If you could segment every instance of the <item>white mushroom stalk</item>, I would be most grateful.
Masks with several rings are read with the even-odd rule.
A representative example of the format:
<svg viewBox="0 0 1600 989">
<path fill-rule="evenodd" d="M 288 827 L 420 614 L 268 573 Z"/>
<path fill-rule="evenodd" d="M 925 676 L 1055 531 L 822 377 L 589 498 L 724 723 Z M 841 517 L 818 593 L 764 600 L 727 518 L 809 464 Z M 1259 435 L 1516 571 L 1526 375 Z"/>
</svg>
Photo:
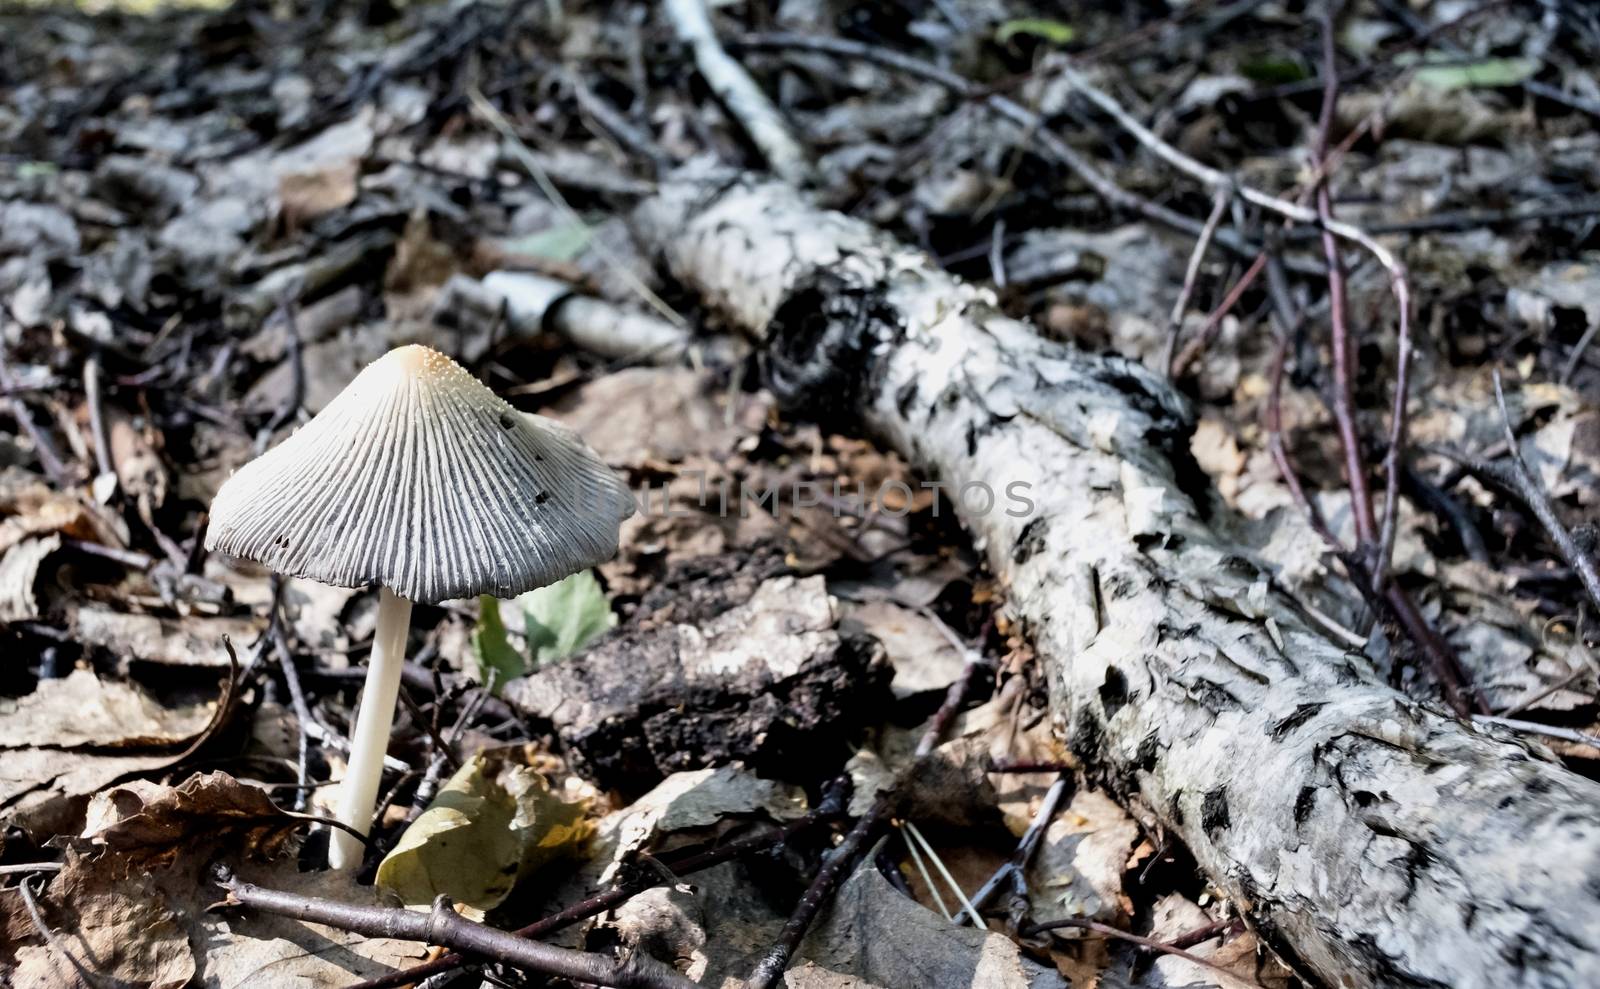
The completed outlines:
<svg viewBox="0 0 1600 989">
<path fill-rule="evenodd" d="M 352 736 L 350 760 L 337 799 L 336 818 L 363 835 L 370 828 L 403 667 L 412 602 L 430 603 L 485 594 L 510 598 L 601 562 L 615 554 L 620 523 L 634 512 L 633 497 L 625 485 L 572 431 L 542 417 L 519 413 L 443 354 L 415 344 L 392 351 L 368 367 L 317 416 L 277 447 L 237 471 L 222 487 L 212 505 L 207 548 L 263 563 L 281 573 L 341 586 L 380 586 L 380 606 L 366 683 Z M 360 863 L 361 843 L 351 834 L 335 832 L 329 848 L 333 868 L 352 868 Z"/>
<path fill-rule="evenodd" d="M 413 603 L 386 588 L 382 588 L 376 627 L 367 675 L 353 732 L 345 781 L 339 789 L 334 818 L 365 833 L 375 806 L 404 667 L 406 643 Z M 329 865 L 336 870 L 355 868 L 362 860 L 362 845 L 351 833 L 335 830 L 330 832 Z"/>
</svg>

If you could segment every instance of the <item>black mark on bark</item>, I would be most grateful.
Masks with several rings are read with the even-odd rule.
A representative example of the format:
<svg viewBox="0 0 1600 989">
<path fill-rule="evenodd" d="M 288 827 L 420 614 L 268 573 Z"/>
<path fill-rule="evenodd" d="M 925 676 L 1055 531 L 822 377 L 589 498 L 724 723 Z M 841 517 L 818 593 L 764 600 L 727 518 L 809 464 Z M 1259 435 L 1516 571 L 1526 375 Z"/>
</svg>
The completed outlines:
<svg viewBox="0 0 1600 989">
<path fill-rule="evenodd" d="M 1045 516 L 1040 515 L 1029 521 L 1024 527 L 1012 552 L 1012 560 L 1015 565 L 1023 565 L 1039 552 L 1045 548 L 1045 535 L 1048 530 L 1048 522 Z"/>
<path fill-rule="evenodd" d="M 1206 833 L 1210 835 L 1229 826 L 1230 822 L 1228 802 L 1225 788 L 1218 788 L 1207 793 L 1202 803 L 1201 824 Z"/>
<path fill-rule="evenodd" d="M 1310 786 L 1302 787 L 1297 796 L 1293 813 L 1295 823 L 1297 827 L 1303 827 L 1315 805 L 1316 788 Z"/>
<path fill-rule="evenodd" d="M 1299 704 L 1292 713 L 1272 726 L 1269 733 L 1273 739 L 1281 741 L 1290 733 L 1297 729 L 1313 718 L 1325 705 L 1321 702 L 1312 702 Z"/>
<path fill-rule="evenodd" d="M 1107 720 L 1114 718 L 1116 714 L 1127 702 L 1129 698 L 1127 679 L 1120 670 L 1113 666 L 1107 668 L 1104 681 L 1099 689 L 1099 694 Z"/>
</svg>

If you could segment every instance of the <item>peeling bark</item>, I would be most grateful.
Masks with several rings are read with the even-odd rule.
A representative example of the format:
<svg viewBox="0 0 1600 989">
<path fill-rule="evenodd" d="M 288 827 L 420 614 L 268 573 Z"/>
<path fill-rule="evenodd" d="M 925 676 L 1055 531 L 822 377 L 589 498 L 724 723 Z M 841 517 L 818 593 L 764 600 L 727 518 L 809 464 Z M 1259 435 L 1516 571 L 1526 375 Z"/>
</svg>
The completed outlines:
<svg viewBox="0 0 1600 989">
<path fill-rule="evenodd" d="M 723 175 L 673 181 L 639 209 L 640 230 L 679 278 L 765 341 L 769 382 L 781 400 L 819 419 L 866 429 L 948 486 L 974 539 L 1004 580 L 1045 666 L 1056 727 L 1101 783 L 1153 824 L 1182 839 L 1203 868 L 1286 958 L 1337 986 L 1436 987 L 1590 986 L 1600 984 L 1600 788 L 1504 733 L 1467 724 L 1385 686 L 1364 658 L 1327 640 L 1271 582 L 1270 569 L 1221 535 L 1204 480 L 1186 452 L 1191 418 L 1183 398 L 1142 366 L 1053 344 L 994 309 L 989 297 L 858 221 L 813 208 L 788 187 Z M 1008 515 L 1007 488 L 1033 501 L 1033 511 Z M 962 499 L 964 485 L 986 485 L 998 498 L 985 512 L 976 486 Z"/>
<path fill-rule="evenodd" d="M 776 543 L 739 553 L 702 558 L 678 567 L 644 599 L 631 621 L 588 648 L 580 662 L 551 664 L 505 684 L 504 697 L 527 716 L 554 729 L 579 770 L 602 786 L 638 794 L 675 772 L 741 761 L 768 777 L 793 780 L 797 767 L 814 765 L 807 755 L 833 752 L 841 763 L 864 725 L 885 701 L 890 671 L 873 639 L 840 633 L 836 605 L 818 576 L 798 578 L 790 574 Z"/>
</svg>

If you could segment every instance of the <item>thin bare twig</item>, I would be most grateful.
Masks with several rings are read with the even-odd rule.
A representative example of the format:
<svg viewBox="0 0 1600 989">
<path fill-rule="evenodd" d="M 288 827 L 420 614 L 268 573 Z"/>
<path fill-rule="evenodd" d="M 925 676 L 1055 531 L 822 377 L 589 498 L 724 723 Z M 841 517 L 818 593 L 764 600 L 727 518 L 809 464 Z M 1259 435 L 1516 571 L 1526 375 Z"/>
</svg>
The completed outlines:
<svg viewBox="0 0 1600 989">
<path fill-rule="evenodd" d="M 920 740 L 913 760 L 877 798 L 823 865 L 784 926 L 777 943 L 762 957 L 747 980 L 745 989 L 769 989 L 782 975 L 814 917 L 847 870 L 865 851 L 865 843 L 885 821 L 897 801 L 900 790 L 926 757 L 931 754 L 961 706 L 970 688 L 976 671 L 987 667 L 986 658 L 964 642 L 932 610 L 924 609 L 924 614 L 933 619 L 945 637 L 966 655 L 967 660 L 961 675 L 950 687 L 943 703 L 932 719 Z"/>
<path fill-rule="evenodd" d="M 443 741 L 443 750 L 432 758 L 413 796 L 411 811 L 408 815 L 408 822 L 420 816 L 431 803 L 435 796 L 446 764 L 446 754 L 453 756 L 454 748 L 467 728 L 477 716 L 492 695 L 488 688 L 479 688 L 462 709 L 450 731 Z M 459 768 L 460 763 L 456 760 L 455 765 Z"/>
<path fill-rule="evenodd" d="M 913 864 L 939 911 L 948 922 L 958 916 L 945 903 L 943 897 L 940 893 L 917 842 L 913 840 L 909 832 L 902 830 L 901 840 L 911 857 Z"/>
<path fill-rule="evenodd" d="M 449 764 L 452 770 L 460 770 L 462 762 L 455 752 L 453 743 L 442 736 L 432 719 L 428 718 L 402 682 L 398 696 L 408 713 L 428 737 L 433 746 L 435 759 L 442 759 Z"/>
<path fill-rule="evenodd" d="M 472 108 L 503 137 L 512 153 L 528 172 L 547 199 L 570 225 L 589 231 L 589 225 L 572 207 L 505 117 L 475 86 L 466 92 Z M 645 283 L 630 265 L 624 262 L 599 238 L 592 242 L 597 253 L 607 266 L 647 305 L 676 327 L 688 331 L 689 323 Z"/>
<path fill-rule="evenodd" d="M 867 842 L 884 822 L 894 797 L 893 789 L 883 792 L 835 849 L 813 879 L 781 931 L 778 940 L 758 962 L 745 982 L 745 989 L 770 989 L 782 976 L 811 923 L 834 888 L 865 851 Z"/>
<path fill-rule="evenodd" d="M 1231 190 L 1219 189 L 1214 194 L 1213 208 L 1205 223 L 1192 251 L 1186 269 L 1183 283 L 1169 318 L 1167 342 L 1161 365 L 1170 375 L 1184 316 L 1188 308 L 1197 280 L 1199 272 L 1220 222 L 1233 198 Z"/>
<path fill-rule="evenodd" d="M 280 624 L 270 630 L 276 655 L 286 682 L 297 724 L 297 736 L 296 789 L 293 809 L 300 812 L 304 809 L 309 793 L 309 759 L 311 727 L 313 720 L 285 634 Z"/>
<path fill-rule="evenodd" d="M 667 0 L 662 6 L 679 40 L 690 46 L 700 75 L 727 111 L 741 126 L 777 176 L 792 184 L 803 184 L 811 178 L 812 170 L 807 154 L 771 101 L 740 64 L 728 55 L 716 35 L 705 0 Z"/>
<path fill-rule="evenodd" d="M 1092 85 L 1074 68 L 1064 65 L 1061 70 L 1063 80 L 1111 118 L 1140 143 L 1175 168 L 1214 190 L 1232 189 L 1247 202 L 1295 222 L 1319 227 L 1363 247 L 1390 273 L 1403 272 L 1403 266 L 1393 253 L 1362 229 L 1346 222 L 1337 220 L 1325 221 L 1313 209 L 1240 183 L 1227 173 L 1202 163 L 1179 150 L 1151 131 L 1108 95 Z"/>
<path fill-rule="evenodd" d="M 931 844 L 911 820 L 904 820 L 901 827 L 927 855 L 946 884 L 956 898 L 962 909 L 955 915 L 965 918 L 970 918 L 979 929 L 986 929 L 986 924 L 974 905 Z M 946 916 L 955 919 L 948 911 Z"/>
<path fill-rule="evenodd" d="M 1074 768 L 1064 762 L 1052 761 L 997 761 L 988 767 L 988 772 L 1008 774 L 1017 773 L 1070 772 Z"/>
<path fill-rule="evenodd" d="M 1510 706 L 1498 712 L 1498 716 L 1507 717 L 1528 709 L 1538 702 L 1562 690 L 1570 687 L 1594 669 L 1595 661 L 1584 648 L 1584 659 L 1589 669 L 1577 669 L 1562 679 L 1550 684 Z"/>
<path fill-rule="evenodd" d="M 142 572 L 149 572 L 156 564 L 156 560 L 148 555 L 137 551 L 120 548 L 68 537 L 62 540 L 63 548 L 70 549 L 82 554 L 112 561 L 130 569 Z"/>
<path fill-rule="evenodd" d="M 1005 96 L 991 92 L 958 74 L 938 66 L 891 49 L 840 38 L 781 33 L 744 35 L 738 46 L 750 49 L 789 50 L 815 53 L 869 62 L 942 87 L 963 99 L 985 106 L 998 116 L 1017 125 L 1051 157 L 1064 166 L 1110 206 L 1144 217 L 1152 222 L 1198 237 L 1204 229 L 1203 222 L 1154 202 L 1118 185 L 1090 160 L 1058 137 L 1036 112 Z M 1215 231 L 1213 242 L 1235 254 L 1251 258 L 1258 253 L 1259 247 L 1226 228 Z"/>
<path fill-rule="evenodd" d="M 18 887 L 24 906 L 30 920 L 49 948 L 65 958 L 73 970 L 76 981 L 89 989 L 98 989 L 98 984 L 84 965 L 66 947 L 44 919 L 39 909 L 30 885 L 32 876 L 24 875 Z"/>
<path fill-rule="evenodd" d="M 1433 482 L 1408 462 L 1404 468 L 1406 478 L 1420 500 L 1446 519 L 1455 530 L 1469 559 L 1479 563 L 1489 563 L 1490 556 L 1482 535 L 1466 510 L 1456 498 Z"/>
<path fill-rule="evenodd" d="M 1404 446 L 1409 372 L 1409 289 L 1405 267 L 1398 257 L 1364 230 L 1334 217 L 1325 176 L 1316 185 L 1316 210 L 1240 183 L 1226 173 L 1197 161 L 1159 137 L 1109 96 L 1092 85 L 1069 64 L 1060 70 L 1063 79 L 1163 161 L 1215 190 L 1234 189 L 1243 200 L 1295 222 L 1314 225 L 1321 230 L 1329 266 L 1330 295 L 1334 306 L 1335 415 L 1345 449 L 1347 470 L 1361 551 L 1372 560 L 1368 568 L 1378 588 L 1384 584 L 1395 535 L 1401 454 Z M 1352 241 L 1368 251 L 1388 274 L 1399 314 L 1397 373 L 1387 458 L 1385 519 L 1381 531 L 1375 521 L 1347 393 L 1336 386 L 1341 374 L 1348 380 L 1349 372 L 1348 334 L 1340 334 L 1345 324 L 1343 275 L 1336 239 Z M 1324 13 L 1325 86 L 1317 149 L 1319 161 L 1325 161 L 1338 83 L 1332 52 L 1332 15 L 1335 5 L 1331 3 Z"/>
<path fill-rule="evenodd" d="M 929 754 L 936 748 L 949 725 L 959 711 L 971 688 L 975 675 L 979 670 L 988 668 L 990 664 L 982 654 L 962 640 L 952 629 L 929 608 L 924 607 L 919 610 L 934 623 L 941 633 L 966 659 L 959 677 L 948 687 L 945 699 L 925 730 L 914 753 L 916 759 L 921 759 Z"/>
<path fill-rule="evenodd" d="M 1558 379 L 1559 384 L 1566 386 L 1575 373 L 1594 338 L 1600 334 L 1600 321 L 1590 323 L 1574 347 L 1566 362 Z"/>
<path fill-rule="evenodd" d="M 1281 391 L 1288 337 L 1280 331 L 1269 371 L 1269 395 L 1263 413 L 1263 426 L 1269 452 L 1294 501 L 1306 516 L 1310 525 L 1343 563 L 1352 583 L 1374 609 L 1381 608 L 1391 615 L 1428 661 L 1447 702 L 1457 714 L 1464 717 L 1475 707 L 1482 714 L 1490 710 L 1482 691 L 1472 684 L 1449 647 L 1421 614 L 1403 588 L 1391 580 L 1379 595 L 1363 560 L 1351 549 L 1344 546 L 1332 531 L 1319 509 L 1308 498 L 1285 445 L 1281 416 Z"/>
<path fill-rule="evenodd" d="M 324 898 L 277 891 L 242 882 L 225 873 L 217 881 L 228 894 L 226 904 L 318 923 L 366 936 L 408 940 L 445 945 L 463 953 L 499 961 L 525 971 L 622 989 L 699 989 L 696 983 L 648 955 L 636 952 L 620 962 L 599 954 L 572 950 L 525 939 L 511 933 L 469 921 L 455 912 L 447 896 L 438 897 L 427 915 L 400 908 L 355 905 Z"/>
<path fill-rule="evenodd" d="M 67 490 L 71 484 L 63 461 L 50 437 L 34 422 L 31 412 L 19 393 L 7 360 L 4 342 L 0 339 L 0 388 L 10 395 L 9 400 L 13 416 L 34 445 L 34 453 L 45 473 L 57 488 Z"/>
<path fill-rule="evenodd" d="M 27 875 L 40 873 L 59 872 L 64 867 L 61 862 L 46 861 L 44 862 L 35 862 L 0 865 L 0 876 L 17 875 Z"/>
<path fill-rule="evenodd" d="M 1524 734 L 1531 734 L 1554 738 L 1600 749 L 1600 736 L 1562 727 L 1545 725 L 1539 723 L 1505 717 L 1485 715 L 1476 715 L 1473 720 L 1477 722 L 1501 727 Z"/>
<path fill-rule="evenodd" d="M 1007 287 L 1008 281 L 1004 263 L 1004 254 L 1003 250 L 1006 226 L 1004 219 L 1000 218 L 994 223 L 991 234 L 991 240 L 988 258 L 993 280 L 997 288 L 1003 289 Z"/>
<path fill-rule="evenodd" d="M 971 904 L 981 910 L 1013 876 L 1025 871 L 1066 793 L 1067 780 L 1059 777 L 1051 786 L 1042 801 L 1039 809 L 1020 840 L 1011 858 L 994 873 L 971 897 Z M 956 918 L 956 924 L 964 923 L 964 914 Z M 991 771 L 1002 771 L 997 768 Z"/>
<path fill-rule="evenodd" d="M 305 372 L 302 342 L 298 324 L 296 300 L 301 292 L 297 284 L 285 292 L 277 312 L 282 314 L 286 337 L 286 354 L 291 370 L 291 386 L 283 403 L 255 436 L 255 452 L 258 457 L 269 445 L 274 434 L 298 415 L 304 400 L 305 390 Z"/>
<path fill-rule="evenodd" d="M 106 421 L 101 383 L 102 371 L 100 355 L 97 351 L 91 351 L 84 361 L 83 374 L 86 403 L 88 407 L 91 433 L 98 477 L 110 477 L 114 482 L 117 476 L 111 452 L 109 434 Z"/>
<path fill-rule="evenodd" d="M 1264 271 L 1271 276 L 1275 268 L 1281 281 L 1285 264 L 1269 247 L 1261 251 L 1208 318 L 1200 331 L 1170 364 L 1170 376 L 1176 378 L 1184 376 L 1191 365 L 1210 344 L 1222 321 Z M 1312 172 L 1292 194 L 1297 205 L 1309 199 L 1316 185 L 1330 175 L 1355 143 L 1372 128 L 1379 118 L 1379 111 L 1374 111 L 1346 136 L 1333 151 L 1316 162 Z M 1304 230 L 1320 238 L 1322 231 L 1310 228 L 1296 227 L 1293 220 L 1288 220 L 1280 231 L 1274 234 L 1275 239 L 1286 239 L 1298 230 Z M 1269 292 L 1273 294 L 1275 306 L 1279 292 L 1269 276 Z M 1325 272 L 1318 271 L 1317 276 L 1325 278 Z"/>
<path fill-rule="evenodd" d="M 1167 947 L 1185 949 L 1243 930 L 1243 925 L 1240 920 L 1231 918 L 1214 921 L 1163 942 Z"/>
<path fill-rule="evenodd" d="M 600 131 L 614 139 L 628 151 L 649 162 L 659 171 L 671 164 L 669 157 L 650 135 L 632 122 L 591 88 L 579 70 L 569 68 L 562 71 L 561 79 L 571 90 L 580 111 L 593 120 Z"/>
<path fill-rule="evenodd" d="M 1083 930 L 1135 944 L 1147 950 L 1182 958 L 1196 964 L 1234 977 L 1234 973 L 1216 963 L 1193 954 L 1179 947 L 1118 929 L 1109 925 L 1081 918 L 1068 918 L 1029 926 L 1022 931 L 1024 937 L 1031 937 L 1039 934 L 1062 929 L 1074 929 Z"/>
<path fill-rule="evenodd" d="M 1597 570 L 1592 555 L 1579 546 L 1557 515 L 1544 489 L 1523 458 L 1508 411 L 1503 390 L 1500 370 L 1497 366 L 1492 372 L 1496 400 L 1502 419 L 1515 490 L 1540 523 L 1564 560 L 1577 574 L 1591 601 L 1600 609 L 1600 574 Z"/>
</svg>

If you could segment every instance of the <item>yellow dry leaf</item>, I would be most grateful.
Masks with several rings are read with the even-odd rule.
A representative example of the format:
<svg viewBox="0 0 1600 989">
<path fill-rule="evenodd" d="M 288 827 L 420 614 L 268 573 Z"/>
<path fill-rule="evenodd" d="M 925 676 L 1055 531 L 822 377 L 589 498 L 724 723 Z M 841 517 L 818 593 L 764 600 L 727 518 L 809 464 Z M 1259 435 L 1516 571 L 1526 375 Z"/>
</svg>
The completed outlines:
<svg viewBox="0 0 1600 989">
<path fill-rule="evenodd" d="M 593 830 L 583 804 L 565 802 L 551 793 L 543 777 L 524 763 L 521 745 L 478 752 L 442 787 L 436 798 L 408 829 L 379 866 L 376 883 L 410 905 L 428 904 L 441 893 L 460 903 L 486 911 L 499 904 L 521 880 L 548 863 L 581 852 Z"/>
</svg>

